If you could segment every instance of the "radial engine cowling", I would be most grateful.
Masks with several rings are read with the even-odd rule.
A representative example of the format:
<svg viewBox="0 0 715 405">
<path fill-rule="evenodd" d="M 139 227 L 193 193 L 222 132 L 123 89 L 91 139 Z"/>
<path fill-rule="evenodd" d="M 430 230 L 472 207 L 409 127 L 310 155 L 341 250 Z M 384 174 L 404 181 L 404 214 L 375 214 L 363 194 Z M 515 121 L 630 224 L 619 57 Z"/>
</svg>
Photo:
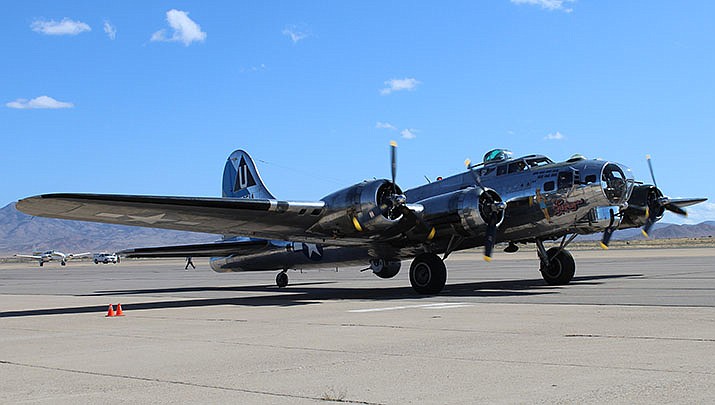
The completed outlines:
<svg viewBox="0 0 715 405">
<path fill-rule="evenodd" d="M 423 220 L 434 226 L 450 224 L 457 231 L 466 236 L 482 235 L 492 214 L 498 215 L 497 226 L 504 220 L 504 209 L 499 207 L 502 203 L 501 197 L 493 190 L 470 187 L 466 189 L 455 191 L 430 198 L 417 202 L 424 207 Z"/>
<path fill-rule="evenodd" d="M 326 204 L 327 212 L 312 230 L 333 236 L 349 236 L 357 234 L 371 233 L 375 234 L 386 231 L 396 225 L 402 218 L 402 211 L 394 204 L 394 196 L 403 194 L 401 189 L 388 180 L 381 179 L 363 182 L 338 191 L 327 196 L 322 199 Z"/>
<path fill-rule="evenodd" d="M 623 219 L 619 228 L 625 228 L 638 227 L 644 225 L 647 219 L 647 212 L 653 209 L 656 221 L 661 219 L 665 211 L 664 207 L 657 203 L 658 199 L 663 197 L 663 193 L 659 189 L 652 185 L 640 185 L 634 187 L 628 202 L 628 206 L 625 211 Z"/>
</svg>

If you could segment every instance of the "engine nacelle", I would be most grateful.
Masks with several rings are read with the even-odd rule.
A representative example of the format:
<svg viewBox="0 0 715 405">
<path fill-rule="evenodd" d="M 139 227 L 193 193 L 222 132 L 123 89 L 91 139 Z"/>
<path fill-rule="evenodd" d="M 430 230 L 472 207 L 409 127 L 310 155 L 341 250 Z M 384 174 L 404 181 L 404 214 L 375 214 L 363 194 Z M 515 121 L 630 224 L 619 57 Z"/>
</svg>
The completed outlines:
<svg viewBox="0 0 715 405">
<path fill-rule="evenodd" d="M 385 279 L 391 278 L 395 276 L 399 273 L 401 266 L 401 261 L 397 260 L 374 259 L 370 261 L 370 268 L 376 276 Z"/>
<path fill-rule="evenodd" d="M 484 231 L 491 215 L 494 203 L 501 203 L 501 198 L 494 190 L 471 187 L 433 197 L 417 202 L 424 207 L 423 220 L 434 226 L 449 224 L 457 231 L 469 236 L 480 234 Z M 500 225 L 504 218 L 504 209 L 498 212 L 500 216 L 496 225 Z"/>
<path fill-rule="evenodd" d="M 625 211 L 619 228 L 626 228 L 639 227 L 645 224 L 647 219 L 646 212 L 646 208 L 649 210 L 656 210 L 656 221 L 661 219 L 665 210 L 663 207 L 656 203 L 659 198 L 663 197 L 663 193 L 659 189 L 652 185 L 640 185 L 634 187 L 629 199 L 628 200 L 628 206 Z"/>
<path fill-rule="evenodd" d="M 401 189 L 388 180 L 381 179 L 363 182 L 338 191 L 327 196 L 322 199 L 326 204 L 327 214 L 310 230 L 333 236 L 348 236 L 360 233 L 379 233 L 389 229 L 398 223 L 402 217 L 401 211 L 388 209 L 393 205 L 390 199 L 395 194 L 402 194 Z"/>
</svg>

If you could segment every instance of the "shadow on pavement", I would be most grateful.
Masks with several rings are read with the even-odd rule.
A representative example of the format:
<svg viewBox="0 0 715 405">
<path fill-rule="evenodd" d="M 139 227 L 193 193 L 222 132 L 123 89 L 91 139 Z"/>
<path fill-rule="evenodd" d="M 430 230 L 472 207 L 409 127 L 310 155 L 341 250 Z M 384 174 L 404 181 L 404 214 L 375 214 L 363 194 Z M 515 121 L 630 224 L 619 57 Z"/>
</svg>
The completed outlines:
<svg viewBox="0 0 715 405">
<path fill-rule="evenodd" d="M 397 287 L 380 289 L 370 288 L 357 288 L 329 286 L 332 282 L 294 284 L 282 289 L 272 286 L 193 287 L 152 289 L 104 291 L 82 296 L 103 296 L 161 294 L 210 291 L 245 292 L 255 292 L 268 293 L 263 295 L 231 298 L 192 298 L 132 303 L 122 304 L 125 311 L 140 310 L 221 306 L 225 305 L 246 306 L 274 306 L 285 307 L 301 305 L 317 304 L 327 300 L 364 300 L 387 301 L 399 299 L 420 299 L 432 297 L 419 295 L 410 287 Z M 448 284 L 438 296 L 453 297 L 512 297 L 557 294 L 564 286 L 547 286 L 542 279 L 495 281 Z M 98 306 L 67 307 L 0 312 L 0 318 L 24 317 L 29 316 L 73 314 L 105 312 L 107 308 L 106 304 Z M 600 280 L 635 277 L 641 277 L 640 273 L 631 275 L 595 276 L 574 277 L 572 285 L 600 285 Z"/>
</svg>

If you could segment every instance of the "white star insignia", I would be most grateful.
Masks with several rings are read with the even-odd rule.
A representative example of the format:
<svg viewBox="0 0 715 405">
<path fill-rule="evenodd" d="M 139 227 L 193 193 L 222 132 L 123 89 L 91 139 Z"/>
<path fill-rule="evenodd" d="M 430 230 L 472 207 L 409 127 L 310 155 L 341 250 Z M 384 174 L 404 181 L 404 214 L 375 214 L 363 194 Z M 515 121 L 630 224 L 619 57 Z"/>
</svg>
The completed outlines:
<svg viewBox="0 0 715 405">
<path fill-rule="evenodd" d="M 166 214 L 162 213 L 163 214 L 159 214 L 152 216 L 145 217 L 139 216 L 135 216 L 129 215 L 130 221 L 142 222 L 149 224 L 155 224 L 159 222 L 175 222 L 175 220 L 167 219 L 163 219 Z"/>
<path fill-rule="evenodd" d="M 308 257 L 311 258 L 313 257 L 313 253 L 316 253 L 317 257 L 321 257 L 321 254 L 319 250 L 315 244 L 305 244 L 307 249 Z"/>
</svg>

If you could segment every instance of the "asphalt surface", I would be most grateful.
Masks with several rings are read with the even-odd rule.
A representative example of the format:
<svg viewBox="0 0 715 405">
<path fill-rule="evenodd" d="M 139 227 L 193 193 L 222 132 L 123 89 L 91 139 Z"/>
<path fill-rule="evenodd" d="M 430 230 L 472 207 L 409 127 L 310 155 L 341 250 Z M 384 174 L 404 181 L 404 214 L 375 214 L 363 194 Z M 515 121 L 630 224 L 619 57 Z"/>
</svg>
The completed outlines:
<svg viewBox="0 0 715 405">
<path fill-rule="evenodd" d="M 540 278 L 534 253 L 499 254 L 491 264 L 483 263 L 477 254 L 454 254 L 448 261 L 448 285 L 440 296 L 418 297 L 408 284 L 408 261 L 395 279 L 383 280 L 357 268 L 289 273 L 292 285 L 282 290 L 274 286 L 275 272 L 213 274 L 206 261 L 196 260 L 197 270 L 184 271 L 183 260 L 125 261 L 118 265 L 96 265 L 89 263 L 47 264 L 41 269 L 34 263 L 0 265 L 0 403 L 186 403 L 312 403 L 326 401 L 367 404 L 450 403 L 715 403 L 715 249 L 574 251 L 578 271 L 571 286 L 547 287 Z M 109 304 L 121 303 L 126 316 L 105 318 Z"/>
</svg>

